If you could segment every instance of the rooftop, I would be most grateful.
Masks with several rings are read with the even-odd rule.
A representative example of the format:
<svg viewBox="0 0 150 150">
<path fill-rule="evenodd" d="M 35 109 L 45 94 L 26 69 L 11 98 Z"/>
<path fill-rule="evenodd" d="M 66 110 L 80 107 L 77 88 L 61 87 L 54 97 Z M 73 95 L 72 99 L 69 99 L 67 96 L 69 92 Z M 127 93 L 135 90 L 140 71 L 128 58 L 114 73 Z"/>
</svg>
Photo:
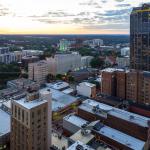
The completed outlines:
<svg viewBox="0 0 150 150">
<path fill-rule="evenodd" d="M 62 136 L 60 140 L 58 133 L 54 132 L 52 132 L 52 145 L 55 145 L 57 148 L 62 149 L 63 147 L 67 148 L 68 146 L 68 139 L 63 136 Z"/>
<path fill-rule="evenodd" d="M 39 50 L 23 50 L 21 51 L 28 52 L 35 52 L 35 53 L 39 52 L 43 53 L 43 51 Z"/>
<path fill-rule="evenodd" d="M 124 47 L 120 50 L 130 50 L 130 47 Z"/>
<path fill-rule="evenodd" d="M 40 90 L 41 91 L 46 90 L 50 89 L 50 90 L 52 93 L 52 111 L 57 111 L 75 102 L 80 98 L 78 97 L 74 97 L 70 95 L 68 95 L 58 90 L 52 89 L 54 88 L 47 87 Z"/>
<path fill-rule="evenodd" d="M 10 132 L 10 115 L 5 112 L 4 111 L 0 109 L 0 136 L 2 136 Z"/>
<path fill-rule="evenodd" d="M 148 127 L 148 124 L 150 120 L 150 118 L 139 115 L 126 111 L 110 106 L 102 103 L 100 103 L 90 99 L 88 99 L 84 101 L 83 104 L 80 105 L 79 108 L 94 114 L 104 117 L 105 116 L 106 118 L 108 113 L 109 114 L 111 115 L 122 119 L 133 123 L 139 125 L 139 126 Z M 94 112 L 93 110 L 93 106 L 95 106 L 99 109 L 101 110 L 98 112 Z M 105 112 L 106 113 L 102 113 L 101 111 Z"/>
<path fill-rule="evenodd" d="M 86 135 L 81 134 L 81 130 L 78 131 L 70 137 L 71 140 L 76 141 L 80 141 L 84 144 L 86 144 L 90 142 L 90 141 L 94 139 L 94 135 L 90 133 L 89 134 L 85 136 Z"/>
<path fill-rule="evenodd" d="M 125 145 L 131 149 L 136 150 L 142 150 L 144 148 L 145 142 L 135 138 L 126 134 L 115 129 L 111 128 L 107 126 L 103 126 L 99 131 L 96 131 L 96 132 L 101 134 L 109 138 L 122 144 Z"/>
<path fill-rule="evenodd" d="M 36 99 L 37 100 L 28 101 L 27 103 L 26 98 L 22 98 L 19 100 L 14 100 L 14 102 L 22 106 L 27 109 L 31 109 L 38 106 L 47 102 L 46 100 Z"/>
<path fill-rule="evenodd" d="M 125 71 L 122 69 L 110 68 L 106 68 L 100 71 L 105 72 L 110 72 L 121 71 Z"/>
<path fill-rule="evenodd" d="M 11 109 L 11 100 L 9 100 L 4 102 L 1 104 L 8 108 Z"/>
<path fill-rule="evenodd" d="M 66 94 L 70 94 L 70 93 L 74 92 L 74 89 L 70 88 L 68 88 L 62 91 L 62 92 Z"/>
<path fill-rule="evenodd" d="M 82 86 L 83 85 L 90 87 L 95 87 L 97 85 L 87 82 L 81 82 L 83 83 L 78 84 Z"/>
<path fill-rule="evenodd" d="M 28 79 L 24 78 L 19 78 L 17 79 L 8 81 L 8 83 L 9 83 L 13 84 L 18 87 L 19 86 L 28 86 L 33 83 L 36 83 Z"/>
<path fill-rule="evenodd" d="M 18 92 L 18 90 L 14 88 L 8 88 L 0 90 L 0 96 L 4 96 L 11 95 Z"/>
<path fill-rule="evenodd" d="M 80 127 L 85 124 L 87 123 L 87 121 L 73 114 L 69 114 L 69 115 L 64 117 L 63 120 L 65 120 L 71 123 L 76 125 L 76 126 Z"/>
<path fill-rule="evenodd" d="M 94 149 L 90 147 L 87 145 L 86 145 L 79 141 L 76 142 L 68 148 L 66 149 L 69 150 L 77 150 L 78 147 L 82 147 L 79 149 L 86 150 L 94 150 Z"/>
<path fill-rule="evenodd" d="M 69 84 L 66 82 L 65 82 L 61 81 L 63 82 L 58 82 L 53 84 L 51 83 L 47 83 L 47 86 L 54 89 L 59 90 L 63 89 L 64 88 L 69 87 Z"/>
</svg>

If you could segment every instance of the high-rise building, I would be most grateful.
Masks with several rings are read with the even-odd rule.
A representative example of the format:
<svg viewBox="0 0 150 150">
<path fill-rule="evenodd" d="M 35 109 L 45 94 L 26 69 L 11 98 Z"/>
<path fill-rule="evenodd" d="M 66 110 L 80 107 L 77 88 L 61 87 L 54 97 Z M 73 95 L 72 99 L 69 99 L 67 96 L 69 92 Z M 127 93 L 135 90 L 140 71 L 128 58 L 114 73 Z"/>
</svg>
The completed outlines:
<svg viewBox="0 0 150 150">
<path fill-rule="evenodd" d="M 121 49 L 121 56 L 129 56 L 130 54 L 130 48 L 129 47 L 125 47 Z"/>
<path fill-rule="evenodd" d="M 133 10 L 130 16 L 130 51 L 131 49 L 130 58 L 130 64 L 132 69 L 136 69 L 141 70 L 150 71 L 150 4 L 143 4 L 141 7 L 133 8 Z"/>
<path fill-rule="evenodd" d="M 99 47 L 103 45 L 104 44 L 102 39 L 93 39 L 91 40 L 87 40 L 82 43 L 85 45 L 87 45 L 91 47 L 92 48 Z"/>
<path fill-rule="evenodd" d="M 12 106 L 11 127 L 11 150 L 48 150 L 51 145 L 51 92 L 49 91 L 44 91 L 40 93 L 36 90 L 31 88 L 28 89 L 27 97 L 19 100 L 13 100 L 12 102 Z"/>
<path fill-rule="evenodd" d="M 116 91 L 116 96 L 122 99 L 125 99 L 126 97 L 126 93 L 125 95 L 126 91 L 126 85 L 125 87 L 126 83 L 126 72 L 124 71 L 117 71 L 116 74 L 116 85 L 117 83 L 116 88 L 117 86 Z"/>
<path fill-rule="evenodd" d="M 122 69 L 107 68 L 102 71 L 102 83 L 101 88 L 102 86 L 101 90 L 102 94 L 108 95 L 111 96 L 116 96 L 120 98 L 121 99 L 125 99 L 126 97 L 126 85 L 125 87 L 126 83 L 126 71 L 125 71 Z"/>
<path fill-rule="evenodd" d="M 60 51 L 68 51 L 70 48 L 70 42 L 69 41 L 65 39 L 61 39 L 59 45 L 59 46 Z"/>
<path fill-rule="evenodd" d="M 142 103 L 148 105 L 150 104 L 150 72 L 146 71 L 142 71 L 144 72 L 139 72 L 138 77 L 138 103 Z"/>
<path fill-rule="evenodd" d="M 116 94 L 116 82 L 115 69 L 111 68 L 107 68 L 103 70 L 102 71 L 102 79 L 101 92 L 105 95 L 110 95 L 115 96 Z"/>
<path fill-rule="evenodd" d="M 40 84 L 45 83 L 46 79 L 46 77 L 48 74 L 48 65 L 46 61 L 39 61 L 35 63 L 29 63 L 28 67 L 28 71 L 29 79 L 35 81 Z"/>
<path fill-rule="evenodd" d="M 118 68 L 126 68 L 130 66 L 130 60 L 129 56 L 124 56 L 126 57 L 118 57 L 117 56 L 116 61 Z"/>
<path fill-rule="evenodd" d="M 130 100 L 137 101 L 137 94 L 138 90 L 137 92 L 138 82 L 138 72 L 136 70 L 132 70 L 128 72 L 127 71 L 126 78 L 126 99 Z"/>
<path fill-rule="evenodd" d="M 48 68 L 49 73 L 54 74 L 52 75 L 60 74 L 64 74 L 68 72 L 70 70 L 75 71 L 80 69 L 81 65 L 81 55 L 79 53 L 75 52 L 71 53 L 61 54 L 57 54 L 53 57 L 47 58 Z"/>
</svg>

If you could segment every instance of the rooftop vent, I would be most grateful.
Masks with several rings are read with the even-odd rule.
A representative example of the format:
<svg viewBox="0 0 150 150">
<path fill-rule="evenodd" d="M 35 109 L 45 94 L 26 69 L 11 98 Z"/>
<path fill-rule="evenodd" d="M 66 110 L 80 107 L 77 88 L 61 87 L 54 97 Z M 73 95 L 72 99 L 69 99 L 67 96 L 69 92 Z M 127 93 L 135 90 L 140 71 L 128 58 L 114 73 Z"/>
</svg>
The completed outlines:
<svg viewBox="0 0 150 150">
<path fill-rule="evenodd" d="M 150 127 L 150 120 L 148 120 L 147 125 L 148 123 L 148 127 Z"/>
<path fill-rule="evenodd" d="M 134 118 L 133 114 L 132 116 L 131 114 L 129 118 L 131 119 L 129 120 L 131 120 L 135 119 Z"/>
<path fill-rule="evenodd" d="M 84 147 L 83 146 L 78 144 L 76 147 L 76 150 L 84 150 Z"/>
<path fill-rule="evenodd" d="M 93 112 L 98 113 L 100 109 L 99 106 L 100 105 L 93 106 L 93 110 L 92 108 Z"/>
</svg>

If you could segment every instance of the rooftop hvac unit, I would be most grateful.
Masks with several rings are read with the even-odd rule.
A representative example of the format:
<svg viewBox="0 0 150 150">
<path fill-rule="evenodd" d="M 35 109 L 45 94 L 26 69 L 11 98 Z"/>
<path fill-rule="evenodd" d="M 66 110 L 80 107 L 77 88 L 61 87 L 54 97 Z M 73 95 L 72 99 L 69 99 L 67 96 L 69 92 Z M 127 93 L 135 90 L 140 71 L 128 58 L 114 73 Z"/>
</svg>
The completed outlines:
<svg viewBox="0 0 150 150">
<path fill-rule="evenodd" d="M 129 120 L 131 120 L 135 119 L 134 118 L 133 114 L 132 116 L 131 114 L 129 118 L 131 119 Z"/>
<path fill-rule="evenodd" d="M 78 144 L 76 147 L 76 150 L 84 150 L 84 147 L 83 146 Z"/>
<path fill-rule="evenodd" d="M 147 123 L 148 125 L 150 128 L 150 121 L 149 119 Z"/>
</svg>

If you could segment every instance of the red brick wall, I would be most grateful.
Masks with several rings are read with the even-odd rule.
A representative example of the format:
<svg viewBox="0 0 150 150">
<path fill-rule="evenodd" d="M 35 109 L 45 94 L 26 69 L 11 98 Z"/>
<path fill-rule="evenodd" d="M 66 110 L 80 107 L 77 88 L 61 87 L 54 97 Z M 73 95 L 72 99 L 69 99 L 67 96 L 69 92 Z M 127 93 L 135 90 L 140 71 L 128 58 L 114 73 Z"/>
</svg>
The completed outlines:
<svg viewBox="0 0 150 150">
<path fill-rule="evenodd" d="M 117 70 L 116 75 L 117 87 L 116 96 L 122 99 L 125 99 L 126 97 L 126 73 L 121 71 L 122 72 L 118 71 Z"/>
<path fill-rule="evenodd" d="M 123 132 L 132 136 L 140 139 L 146 141 L 148 137 L 148 128 L 145 128 L 141 126 L 138 126 L 138 125 L 124 120 L 110 115 L 107 115 L 107 119 L 101 117 L 95 114 L 90 113 L 80 109 L 78 109 L 78 116 L 79 116 L 84 119 L 90 121 L 101 120 L 105 125 L 109 125 L 108 126 Z"/>
<path fill-rule="evenodd" d="M 139 126 L 138 125 L 124 120 L 110 115 L 109 114 L 107 120 L 106 124 L 111 127 L 121 131 L 139 139 L 146 141 L 148 137 L 148 128 L 146 128 Z"/>
<path fill-rule="evenodd" d="M 109 138 L 104 136 L 105 135 L 100 135 L 99 133 L 93 132 L 96 136 L 98 140 L 102 141 L 108 144 L 112 147 L 115 147 L 115 150 L 133 150 L 120 143 Z"/>
</svg>

